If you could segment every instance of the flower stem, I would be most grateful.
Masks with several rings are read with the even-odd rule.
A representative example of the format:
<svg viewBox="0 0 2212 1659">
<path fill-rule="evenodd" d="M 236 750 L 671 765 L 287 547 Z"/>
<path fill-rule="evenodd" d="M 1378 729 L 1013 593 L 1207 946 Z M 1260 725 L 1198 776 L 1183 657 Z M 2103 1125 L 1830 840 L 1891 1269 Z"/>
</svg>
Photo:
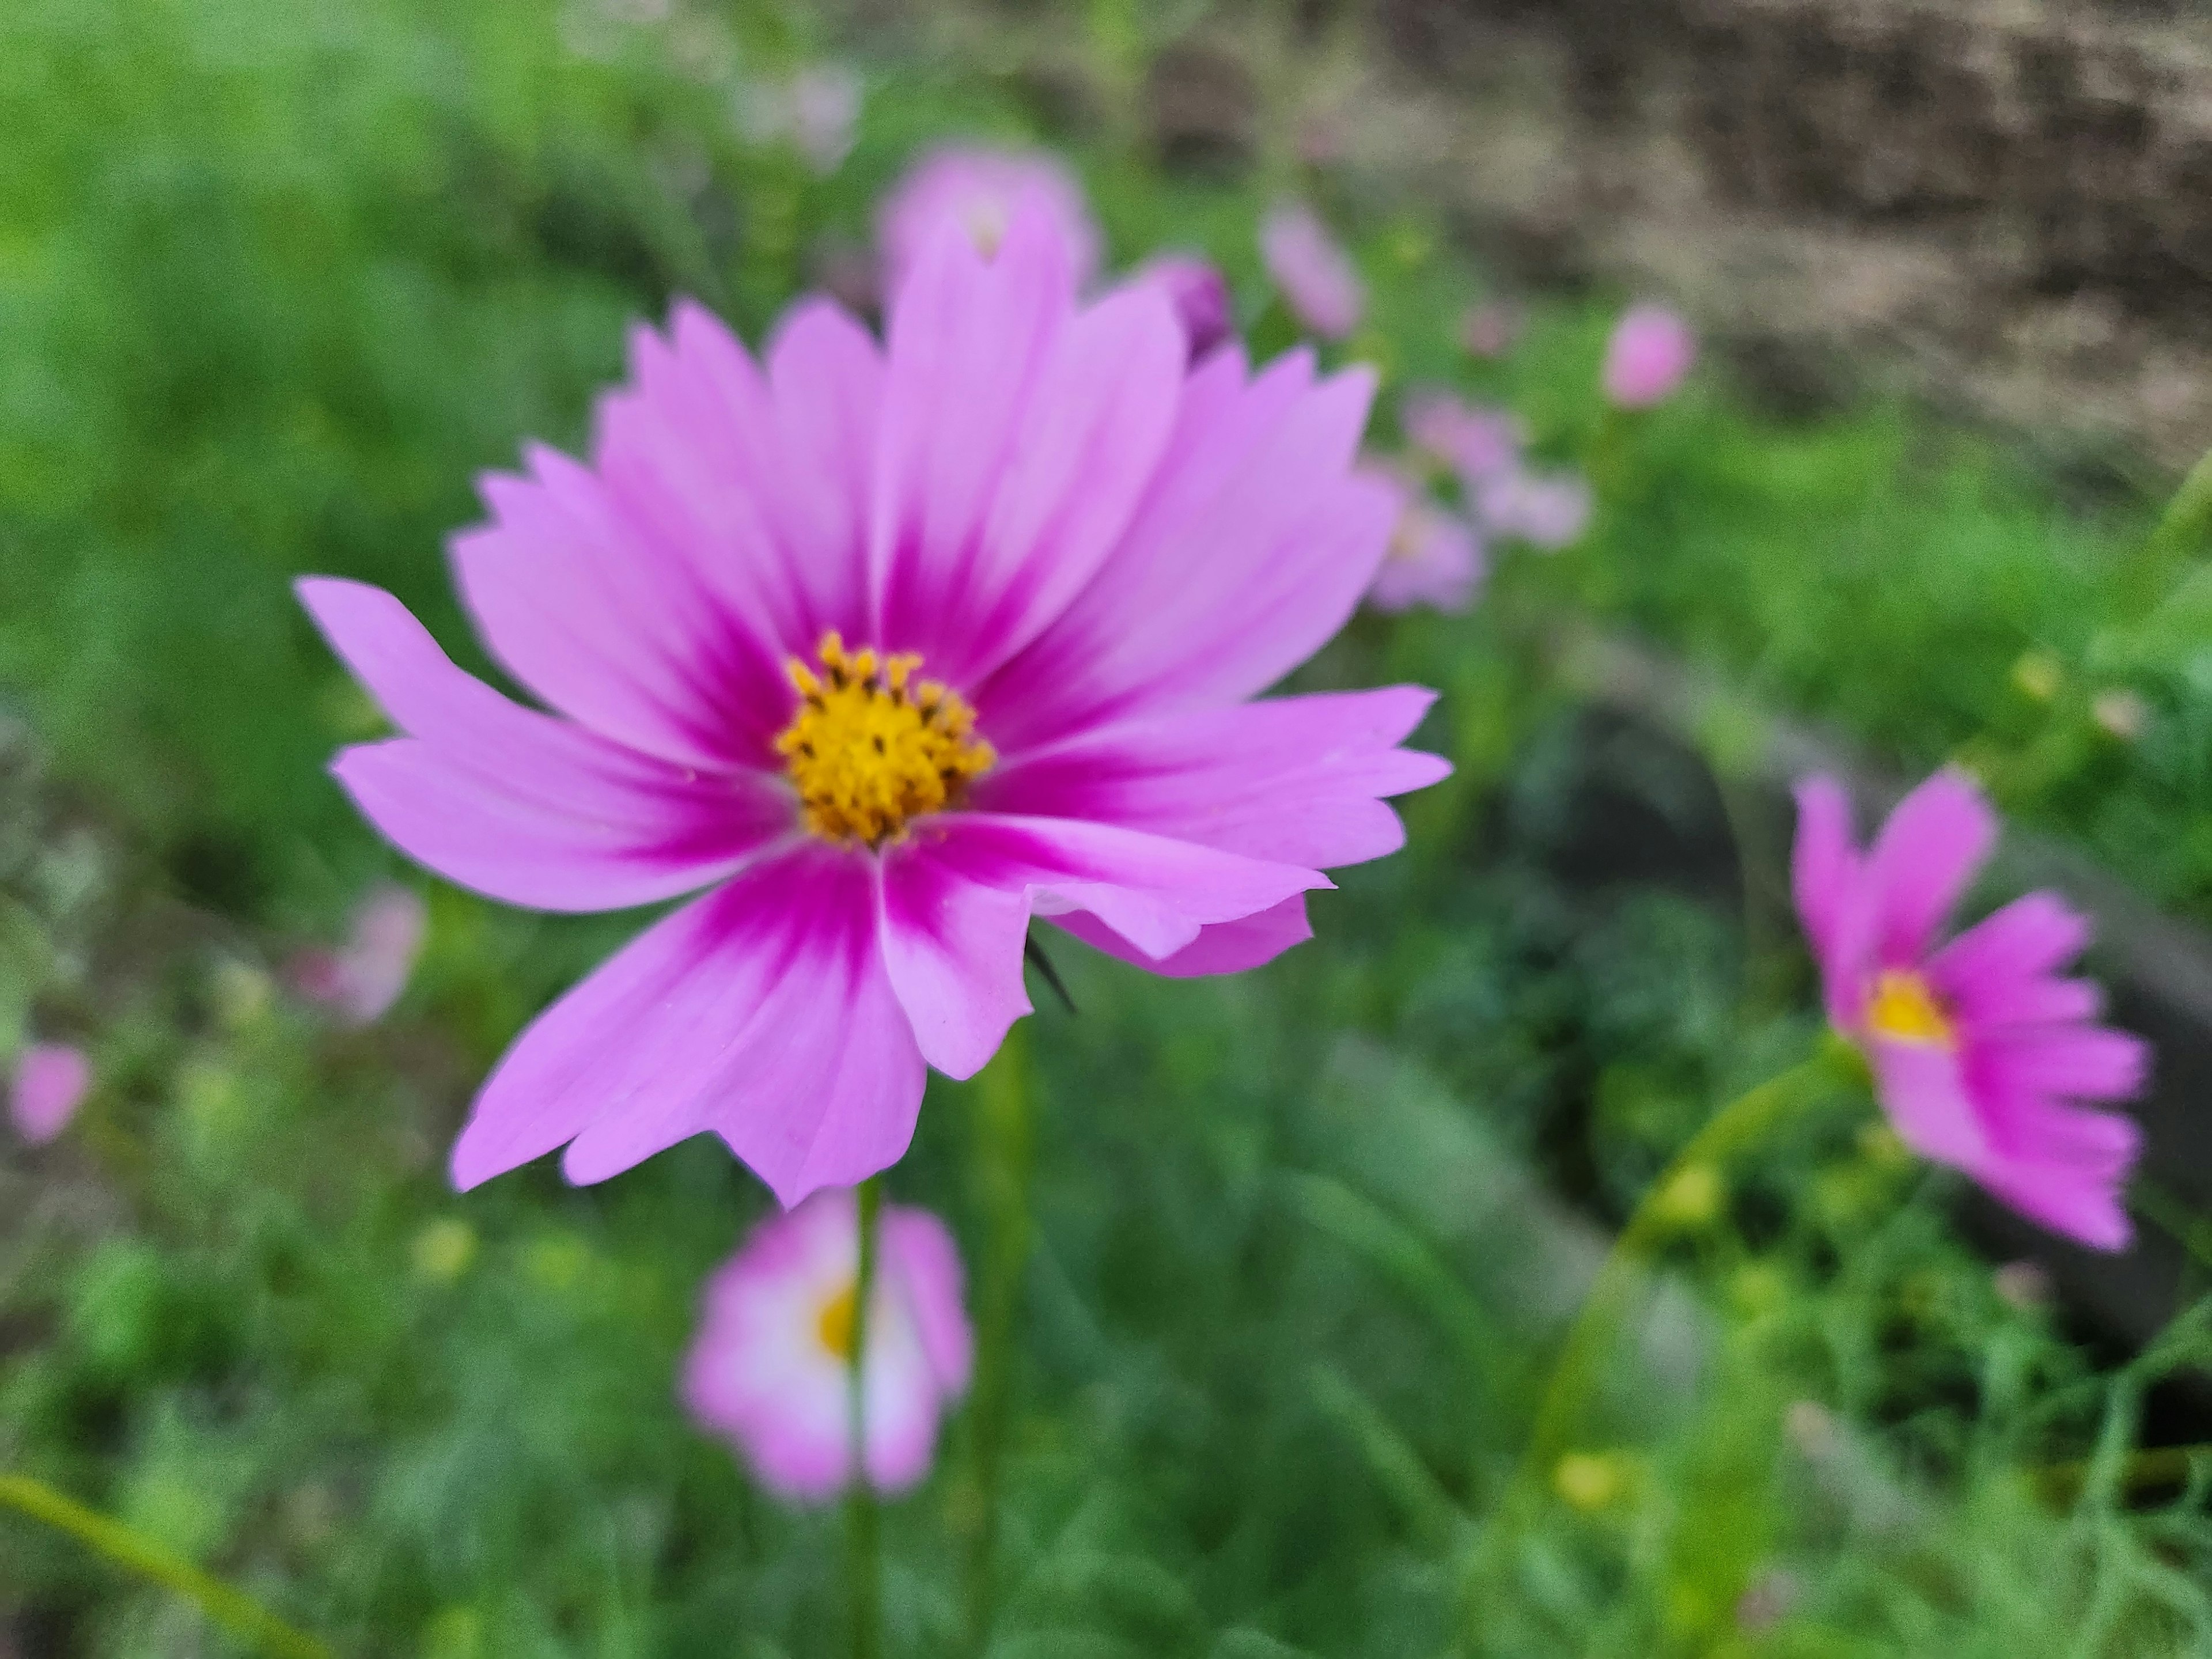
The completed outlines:
<svg viewBox="0 0 2212 1659">
<path fill-rule="evenodd" d="M 331 1650 L 318 1639 L 292 1627 L 244 1593 L 196 1569 L 128 1527 L 79 1504 L 37 1480 L 19 1474 L 0 1474 L 0 1504 L 67 1534 L 115 1564 L 195 1603 L 207 1618 L 249 1644 L 284 1659 L 335 1659 Z"/>
<path fill-rule="evenodd" d="M 848 1431 L 852 1468 L 847 1495 L 848 1599 L 851 1611 L 852 1649 L 854 1659 L 877 1659 L 881 1650 L 881 1600 L 878 1500 L 868 1470 L 865 1383 L 871 1307 L 878 1253 L 878 1221 L 881 1201 L 880 1176 L 871 1176 L 856 1189 L 859 1254 L 855 1283 L 848 1391 Z"/>
<path fill-rule="evenodd" d="M 977 1196 L 989 1230 L 978 1297 L 977 1359 L 969 1424 L 969 1471 L 960 1514 L 966 1532 L 966 1651 L 980 1656 L 989 1644 L 995 1592 L 995 1559 L 1003 1447 L 1011 1402 L 1016 1328 L 1021 1288 L 1030 1247 L 1030 1185 L 1034 1170 L 1035 1117 L 1024 1025 L 1017 1024 L 971 1091 L 975 1111 L 974 1164 Z"/>
<path fill-rule="evenodd" d="M 1567 1334 L 1539 1402 L 1529 1439 L 1516 1474 L 1475 1542 L 1463 1587 L 1468 1646 L 1477 1650 L 1488 1588 L 1518 1532 L 1532 1520 L 1546 1488 L 1547 1476 L 1557 1463 L 1597 1387 L 1600 1366 L 1622 1323 L 1644 1273 L 1666 1231 L 1678 1222 L 1682 1195 L 1700 1189 L 1709 1192 L 1720 1164 L 1795 1111 L 1842 1086 L 1857 1076 L 1856 1053 L 1832 1036 L 1814 1055 L 1741 1095 L 1709 1119 L 1651 1183 L 1615 1239 Z"/>
</svg>

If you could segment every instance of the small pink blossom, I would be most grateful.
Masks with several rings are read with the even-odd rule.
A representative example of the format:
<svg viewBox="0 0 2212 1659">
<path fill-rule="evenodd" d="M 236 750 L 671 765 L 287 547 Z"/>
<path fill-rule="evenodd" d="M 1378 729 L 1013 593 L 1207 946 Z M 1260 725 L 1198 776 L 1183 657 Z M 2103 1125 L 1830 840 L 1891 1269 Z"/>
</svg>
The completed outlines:
<svg viewBox="0 0 2212 1659">
<path fill-rule="evenodd" d="M 1279 205 L 1267 216 L 1261 227 L 1260 242 L 1265 267 L 1294 315 L 1311 332 L 1326 339 L 1343 339 L 1357 327 L 1364 309 L 1364 289 L 1348 256 L 1311 208 L 1296 203 Z"/>
<path fill-rule="evenodd" d="M 738 118 L 745 134 L 757 143 L 787 142 L 817 174 L 826 177 L 835 173 L 854 148 L 864 92 L 860 76 L 846 65 L 832 63 L 804 67 L 785 81 L 749 83 L 741 92 Z"/>
<path fill-rule="evenodd" d="M 1192 256 L 1170 254 L 1152 260 L 1134 272 L 1132 281 L 1154 284 L 1169 298 L 1188 342 L 1190 361 L 1194 363 L 1231 338 L 1235 327 L 1229 289 L 1219 270 L 1208 261 Z"/>
<path fill-rule="evenodd" d="M 1618 407 L 1629 410 L 1647 408 L 1665 399 L 1675 391 L 1692 367 L 1698 353 L 1697 338 L 1685 319 L 1669 308 L 1652 304 L 1642 304 L 1632 307 L 1620 317 L 1609 339 L 1601 379 L 1607 398 Z"/>
<path fill-rule="evenodd" d="M 1820 969 L 1830 1022 L 1865 1054 L 1882 1108 L 1900 1139 L 1923 1156 L 1962 1170 L 1997 1199 L 2043 1225 L 2099 1249 L 2121 1249 L 2131 1235 L 2120 1191 L 2140 1148 L 2140 1133 L 2129 1117 L 2082 1108 L 2078 1102 L 2127 1100 L 2141 1090 L 2149 1052 L 2138 1038 L 2095 1024 L 2102 1000 L 2094 984 L 2057 974 L 2088 942 L 2088 924 L 2049 891 L 2021 897 L 1946 943 L 1937 932 L 1996 842 L 1997 821 L 1976 787 L 1960 772 L 1943 770 L 1901 801 L 1865 853 L 1854 845 L 1847 795 L 1833 780 L 1815 778 L 1801 786 L 1793 875 L 1797 909 Z"/>
<path fill-rule="evenodd" d="M 1471 494 L 1485 483 L 1519 471 L 1523 438 L 1519 420 L 1507 410 L 1471 404 L 1451 392 L 1429 390 L 1410 393 L 1405 404 L 1401 424 L 1410 444 L 1455 473 Z"/>
<path fill-rule="evenodd" d="M 835 1496 L 852 1480 L 850 1395 L 858 1269 L 857 1205 L 850 1189 L 831 1189 L 761 1224 L 706 1285 L 703 1322 L 685 1360 L 679 1389 L 687 1409 L 704 1427 L 730 1440 L 769 1490 L 789 1498 L 821 1502 Z M 963 1302 L 963 1273 L 954 1241 L 938 1218 L 922 1210 L 885 1205 L 878 1217 L 878 1246 L 862 1356 L 866 1464 L 869 1484 L 884 1492 L 909 1488 L 928 1472 L 942 1416 L 969 1384 L 973 1339 Z"/>
<path fill-rule="evenodd" d="M 313 949 L 298 953 L 290 965 L 289 978 L 299 994 L 331 1008 L 350 1024 L 366 1026 L 381 1018 L 398 999 L 412 970 L 427 931 L 427 911 L 419 896 L 396 883 L 380 883 L 356 906 L 349 942 L 338 950 Z"/>
<path fill-rule="evenodd" d="M 456 580 L 492 657 L 546 707 L 524 707 L 459 669 L 394 597 L 356 581 L 307 578 L 301 600 L 400 735 L 343 750 L 332 769 L 365 816 L 418 862 L 490 897 L 542 910 L 613 911 L 690 896 L 537 1018 L 485 1082 L 452 1156 L 455 1182 L 466 1188 L 559 1148 L 572 1182 L 602 1181 L 692 1135 L 715 1133 L 789 1205 L 820 1187 L 852 1186 L 904 1154 L 930 1069 L 972 1077 L 1030 1007 L 1022 962 L 1032 920 L 1170 977 L 1255 968 L 1310 936 L 1304 895 L 1331 884 L 1323 870 L 1396 851 L 1404 829 L 1386 801 L 1446 775 L 1444 761 L 1399 748 L 1434 699 L 1418 687 L 1260 699 L 1344 625 L 1385 556 L 1399 501 L 1354 465 L 1374 387 L 1364 368 L 1323 377 L 1303 349 L 1255 373 L 1233 343 L 1195 363 L 1167 298 L 1141 283 L 1085 303 L 1063 225 L 1030 198 L 988 256 L 951 219 L 892 297 L 883 343 L 827 300 L 801 301 L 758 360 L 710 313 L 679 301 L 667 331 L 635 331 L 630 380 L 600 401 L 588 461 L 532 445 L 524 473 L 484 479 L 488 518 L 451 544 Z"/>
<path fill-rule="evenodd" d="M 1397 613 L 1420 605 L 1447 612 L 1462 612 L 1475 601 L 1487 568 L 1480 533 L 1468 521 L 1435 504 L 1418 486 L 1393 481 L 1401 492 L 1402 503 L 1389 551 L 1367 592 L 1368 602 L 1380 611 Z"/>
<path fill-rule="evenodd" d="M 1064 250 L 1078 288 L 1087 286 L 1100 267 L 1101 240 L 1081 184 L 1063 162 L 1043 152 L 955 144 L 937 149 L 917 161 L 886 196 L 877 215 L 878 240 L 889 277 L 888 290 L 893 294 L 924 257 L 941 226 L 948 222 L 959 227 L 985 259 L 994 257 L 1023 208 L 1044 218 Z"/>
<path fill-rule="evenodd" d="M 1547 475 L 1516 469 L 1479 482 L 1474 492 L 1477 519 L 1490 534 L 1501 539 L 1518 539 L 1543 550 L 1555 551 L 1576 542 L 1588 527 L 1594 505 L 1589 483 L 1577 474 L 1569 473 Z"/>
<path fill-rule="evenodd" d="M 68 1126 L 88 1091 L 92 1078 L 90 1065 L 83 1052 L 72 1045 L 41 1042 L 27 1045 L 18 1054 L 13 1071 L 10 1091 L 10 1115 L 15 1129 L 25 1141 L 41 1146 L 54 1139 Z"/>
<path fill-rule="evenodd" d="M 1458 335 L 1464 349 L 1472 356 L 1491 359 L 1504 356 L 1517 342 L 1525 323 L 1519 307 L 1504 301 L 1488 301 L 1470 307 L 1462 317 Z"/>
</svg>

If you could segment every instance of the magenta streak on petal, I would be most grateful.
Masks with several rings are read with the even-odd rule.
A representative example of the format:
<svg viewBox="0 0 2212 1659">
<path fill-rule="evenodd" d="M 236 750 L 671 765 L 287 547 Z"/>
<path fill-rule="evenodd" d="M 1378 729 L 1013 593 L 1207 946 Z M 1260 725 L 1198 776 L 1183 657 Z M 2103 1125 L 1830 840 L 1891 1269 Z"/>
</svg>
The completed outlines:
<svg viewBox="0 0 2212 1659">
<path fill-rule="evenodd" d="M 1370 691 L 1295 697 L 1127 721 L 1015 757 L 980 783 L 973 796 L 979 809 L 1084 818 L 1171 836 L 1243 855 L 1320 870 L 1382 856 L 1402 845 L 1403 827 L 1381 799 L 1425 787 L 1449 773 L 1441 757 L 1396 748 L 1434 702 L 1434 693 L 1402 686 Z"/>
<path fill-rule="evenodd" d="M 749 870 L 652 927 L 540 1017 L 514 1045 L 482 1093 L 453 1157 L 456 1183 L 466 1188 L 574 1139 L 563 1168 L 579 1183 L 601 1180 L 691 1134 L 712 1128 L 789 1205 L 820 1186 L 854 1183 L 896 1160 L 910 1138 L 923 1084 L 922 1061 L 885 977 L 877 938 L 866 857 L 810 843 Z"/>
<path fill-rule="evenodd" d="M 793 805 L 779 787 L 751 775 L 700 775 L 642 756 L 556 719 L 520 708 L 453 666 L 420 624 L 391 595 L 359 583 L 313 577 L 299 583 L 299 595 L 337 652 L 410 737 L 343 750 L 332 769 L 366 814 L 404 851 L 451 879 L 512 902 L 550 909 L 586 910 L 625 907 L 691 890 L 729 873 L 792 824 Z"/>
<path fill-rule="evenodd" d="M 1078 910 L 1050 918 L 1053 923 L 1085 943 L 1109 955 L 1169 978 L 1198 977 L 1244 971 L 1261 965 L 1313 936 L 1304 895 L 1232 922 L 1206 925 L 1190 944 L 1163 958 L 1147 957 L 1093 916 Z"/>
</svg>

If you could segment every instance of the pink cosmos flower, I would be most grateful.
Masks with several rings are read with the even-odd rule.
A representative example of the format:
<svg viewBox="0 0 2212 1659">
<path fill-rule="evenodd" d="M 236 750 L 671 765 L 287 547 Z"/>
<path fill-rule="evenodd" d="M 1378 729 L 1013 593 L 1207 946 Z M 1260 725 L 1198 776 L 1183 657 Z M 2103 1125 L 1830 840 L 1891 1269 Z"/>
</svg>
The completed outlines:
<svg viewBox="0 0 2212 1659">
<path fill-rule="evenodd" d="M 877 215 L 877 232 L 892 294 L 919 264 L 946 222 L 958 226 L 987 258 L 993 256 L 1007 236 L 1019 209 L 1048 217 L 1066 252 L 1078 288 L 1087 286 L 1100 265 L 1101 240 L 1081 184 L 1063 163 L 1046 153 L 953 144 L 932 152 L 913 166 L 886 196 Z"/>
<path fill-rule="evenodd" d="M 1428 390 L 1407 396 L 1401 422 L 1407 438 L 1414 447 L 1457 475 L 1471 495 L 1483 484 L 1519 471 L 1523 439 L 1518 419 L 1506 410 L 1474 405 L 1448 392 Z"/>
<path fill-rule="evenodd" d="M 1157 284 L 1169 299 L 1183 329 L 1193 363 L 1204 357 L 1233 337 L 1234 321 L 1229 289 L 1218 267 L 1201 258 L 1185 255 L 1164 255 L 1139 268 L 1131 280 Z"/>
<path fill-rule="evenodd" d="M 1285 204 L 1271 211 L 1261 225 L 1260 244 L 1265 267 L 1295 316 L 1310 331 L 1325 339 L 1342 339 L 1356 328 L 1364 310 L 1364 289 L 1350 259 L 1313 210 L 1301 204 Z"/>
<path fill-rule="evenodd" d="M 819 1191 L 793 1211 L 764 1221 L 707 1284 L 703 1322 L 685 1360 L 680 1389 L 686 1407 L 703 1426 L 732 1440 L 767 1487 L 787 1498 L 819 1501 L 836 1495 L 852 1479 L 849 1389 L 855 1337 L 858 1263 L 857 1206 L 850 1190 Z M 962 1299 L 963 1272 L 955 1245 L 943 1223 L 925 1211 L 886 1205 L 877 1218 L 878 1245 L 862 1358 L 865 1461 L 869 1484 L 879 1490 L 897 1491 L 918 1483 L 930 1465 L 940 1417 L 967 1390 L 973 1340 Z"/>
<path fill-rule="evenodd" d="M 1802 785 L 1793 875 L 1797 909 L 1821 971 L 1830 1021 L 1866 1054 L 1882 1108 L 1901 1139 L 1923 1156 L 1961 1170 L 2000 1200 L 2045 1226 L 2100 1249 L 2123 1249 L 2130 1235 L 2119 1191 L 2139 1149 L 2139 1131 L 2128 1117 L 2082 1109 L 2076 1102 L 2125 1100 L 2140 1090 L 2148 1049 L 2137 1038 L 2094 1024 L 2101 1002 L 2094 985 L 2057 974 L 2087 943 L 2088 925 L 2050 892 L 2031 893 L 1940 945 L 1936 931 L 1995 844 L 1996 820 L 1973 784 L 1948 769 L 1926 781 L 1897 806 L 1867 853 L 1853 845 L 1847 796 L 1834 781 L 1819 777 Z"/>
<path fill-rule="evenodd" d="M 491 522 L 454 540 L 457 581 L 493 656 L 557 713 L 523 708 L 458 669 L 394 598 L 356 582 L 309 578 L 299 591 L 332 645 L 404 735 L 344 750 L 332 769 L 367 816 L 402 849 L 447 878 L 507 902 L 568 912 L 623 908 L 708 890 L 643 933 L 527 1029 L 483 1090 L 452 1161 L 464 1188 L 565 1145 L 568 1177 L 593 1182 L 695 1133 L 715 1132 L 790 1205 L 818 1187 L 853 1185 L 902 1155 L 930 1066 L 969 1077 L 1029 1006 L 1021 963 L 1033 914 L 1109 953 L 1172 976 L 1252 968 L 1309 935 L 1303 894 L 1330 884 L 1322 870 L 1395 851 L 1404 831 L 1382 799 L 1437 780 L 1445 763 L 1397 748 L 1433 698 L 1413 687 L 1250 702 L 1340 628 L 1381 562 L 1397 514 L 1393 492 L 1352 467 L 1373 385 L 1364 369 L 1320 380 L 1303 351 L 1254 374 L 1234 346 L 1187 368 L 1184 335 L 1159 292 L 1141 285 L 1079 306 L 1072 256 L 1048 215 L 1027 212 L 991 258 L 950 225 L 894 300 L 884 348 L 828 301 L 804 301 L 783 320 L 762 366 L 707 312 L 679 304 L 670 334 L 635 333 L 632 382 L 602 402 L 590 464 L 533 447 L 527 475 L 484 482 Z"/>
<path fill-rule="evenodd" d="M 1667 398 L 1678 387 L 1695 362 L 1698 345 L 1695 335 L 1681 315 L 1662 306 L 1641 304 L 1631 307 L 1619 319 L 1609 340 L 1601 377 L 1606 397 L 1620 409 L 1645 409 Z"/>
<path fill-rule="evenodd" d="M 405 987 L 427 931 L 427 910 L 419 896 L 394 882 L 378 883 L 356 908 L 349 944 L 338 950 L 313 949 L 297 953 L 289 966 L 289 978 L 299 994 L 334 1009 L 350 1024 L 371 1024 L 389 1011 Z"/>
<path fill-rule="evenodd" d="M 1436 505 L 1417 484 L 1391 480 L 1401 493 L 1401 509 L 1387 556 L 1377 570 L 1365 598 L 1377 610 L 1395 613 L 1421 605 L 1448 612 L 1463 611 L 1474 602 L 1487 569 L 1480 534 L 1467 520 Z"/>
<path fill-rule="evenodd" d="M 1576 542 L 1588 526 L 1594 506 L 1588 482 L 1575 473 L 1542 475 L 1516 467 L 1478 482 L 1473 492 L 1477 518 L 1492 535 L 1500 538 L 1522 540 L 1542 550 L 1555 551 Z"/>
<path fill-rule="evenodd" d="M 32 1043 L 21 1050 L 13 1069 L 10 1090 L 10 1116 L 15 1128 L 24 1140 L 34 1146 L 51 1142 L 68 1126 L 89 1089 L 92 1075 L 88 1059 L 75 1046 L 55 1043 Z"/>
</svg>

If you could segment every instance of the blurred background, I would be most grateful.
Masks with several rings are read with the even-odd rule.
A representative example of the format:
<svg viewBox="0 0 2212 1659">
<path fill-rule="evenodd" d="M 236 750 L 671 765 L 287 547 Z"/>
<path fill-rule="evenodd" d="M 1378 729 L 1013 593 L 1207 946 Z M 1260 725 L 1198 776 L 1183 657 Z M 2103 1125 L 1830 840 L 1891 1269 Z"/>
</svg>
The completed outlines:
<svg viewBox="0 0 2212 1659">
<path fill-rule="evenodd" d="M 794 295 L 819 287 L 873 314 L 877 204 L 913 162 L 949 139 L 1052 151 L 1080 176 L 1117 271 L 1172 249 L 1213 261 L 1258 354 L 1312 333 L 1260 232 L 1285 203 L 1309 207 L 1353 262 L 1364 305 L 1325 358 L 1378 366 L 1377 464 L 1411 464 L 1414 399 L 1439 392 L 1512 413 L 1530 471 L 1586 506 L 1563 534 L 1499 528 L 1475 605 L 1361 616 L 1299 684 L 1424 681 L 1446 694 L 1416 742 L 1454 757 L 1454 780 L 1406 803 L 1410 847 L 1316 902 L 1316 940 L 1251 975 L 1170 984 L 1067 945 L 1015 1061 L 1038 1115 L 1000 1475 L 956 1419 L 929 1482 L 885 1515 L 891 1652 L 1279 1659 L 1282 1655 L 2153 1655 L 2212 1652 L 2203 1288 L 2212 1170 L 2198 1084 L 2212 1073 L 2212 483 L 2166 504 L 2212 433 L 2212 20 L 2183 0 L 1533 0 L 799 4 L 757 0 L 49 0 L 0 12 L 0 1044 L 81 1053 L 90 1085 L 0 1143 L 0 1468 L 37 1476 L 228 1579 L 349 1655 L 803 1655 L 843 1650 L 837 1516 L 778 1502 L 678 1410 L 673 1383 L 703 1279 L 769 1203 L 719 1146 L 689 1145 L 586 1190 L 543 1165 L 457 1198 L 443 1159 L 477 1083 L 519 1028 L 641 921 L 535 917 L 483 902 L 409 868 L 357 819 L 324 766 L 379 720 L 313 634 L 288 585 L 311 570 L 387 586 L 474 672 L 490 673 L 447 582 L 443 539 L 478 516 L 472 481 L 536 439 L 577 450 L 633 324 L 695 295 L 757 343 Z M 1470 1539 L 1510 1474 L 1563 1323 L 1635 1197 L 1714 1105 L 1791 1061 L 1820 1024 L 1788 896 L 1789 781 L 1826 765 L 1874 809 L 1946 759 L 1980 776 L 2012 826 L 1981 904 L 2054 882 L 2094 915 L 2117 1019 L 2159 1044 L 2136 1249 L 2107 1260 L 2046 1240 L 1909 1157 L 1868 1109 L 1806 1121 L 1679 1221 L 1668 1268 L 1516 1568 L 1468 1600 Z M 0 1510 L 0 1656 L 240 1652 L 185 1602 Z M 984 1090 L 935 1081 L 892 1195 L 944 1214 L 975 1267 L 1004 1185 Z M 1702 342 L 1686 380 L 1632 411 L 1601 390 L 1608 334 L 1633 301 L 1674 308 Z M 997 1608 L 975 1628 L 961 1563 L 995 1527 Z"/>
</svg>

